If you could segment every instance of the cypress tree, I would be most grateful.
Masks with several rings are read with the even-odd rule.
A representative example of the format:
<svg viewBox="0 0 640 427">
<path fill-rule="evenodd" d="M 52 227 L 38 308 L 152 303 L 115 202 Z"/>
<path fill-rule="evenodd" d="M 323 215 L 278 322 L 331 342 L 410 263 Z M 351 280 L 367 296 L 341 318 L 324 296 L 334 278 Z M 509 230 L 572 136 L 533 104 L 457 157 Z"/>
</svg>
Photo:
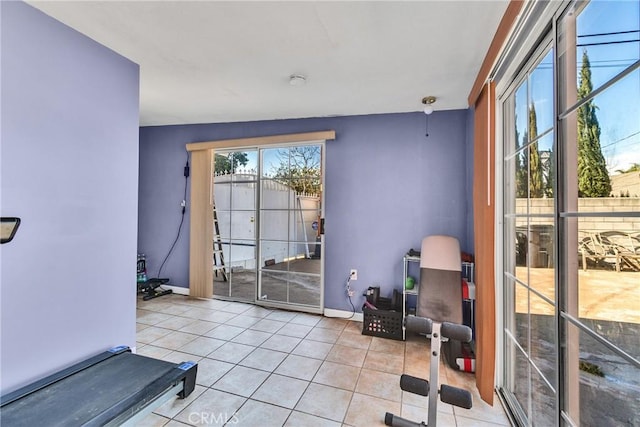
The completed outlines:
<svg viewBox="0 0 640 427">
<path fill-rule="evenodd" d="M 529 144 L 529 198 L 539 198 L 543 197 L 544 192 L 542 174 L 542 168 L 540 160 L 540 155 L 538 151 L 538 141 Z M 535 107 L 533 103 L 532 103 L 529 109 L 529 119 L 528 128 L 529 140 L 535 140 L 537 137 L 537 123 Z"/>
<path fill-rule="evenodd" d="M 579 197 L 609 197 L 611 190 L 611 184 L 604 157 L 601 150 L 600 139 L 601 130 L 596 115 L 597 108 L 592 99 L 578 108 L 578 142 L 578 187 Z M 582 58 L 582 65 L 578 90 L 578 98 L 583 99 L 591 93 L 593 89 L 591 78 L 590 62 L 585 49 Z"/>
<path fill-rule="evenodd" d="M 551 150 L 547 161 L 547 165 L 545 177 L 545 186 L 544 190 L 546 197 L 550 198 L 554 198 L 554 191 L 555 167 L 555 154 L 553 150 Z"/>
<path fill-rule="evenodd" d="M 526 152 L 522 152 L 516 156 L 516 198 L 525 198 L 528 196 L 527 179 L 527 171 L 526 158 L 524 154 Z"/>
<path fill-rule="evenodd" d="M 528 196 L 527 179 L 527 162 L 524 150 L 516 155 L 515 160 L 515 171 L 516 193 L 516 198 L 525 198 Z M 519 134 L 517 126 L 515 132 L 516 146 L 520 145 L 519 144 Z M 527 144 L 527 135 L 526 130 L 523 139 L 523 145 Z M 517 121 L 517 114 L 516 116 L 516 123 Z"/>
</svg>

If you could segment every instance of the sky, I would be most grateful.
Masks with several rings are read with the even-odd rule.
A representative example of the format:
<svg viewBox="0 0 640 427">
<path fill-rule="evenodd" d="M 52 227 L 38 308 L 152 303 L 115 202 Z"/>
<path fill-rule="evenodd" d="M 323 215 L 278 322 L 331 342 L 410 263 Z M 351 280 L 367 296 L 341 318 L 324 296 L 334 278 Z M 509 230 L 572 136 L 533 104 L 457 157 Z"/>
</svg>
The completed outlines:
<svg viewBox="0 0 640 427">
<path fill-rule="evenodd" d="M 266 148 L 262 150 L 263 161 L 262 172 L 263 176 L 273 176 L 281 164 L 283 162 L 288 163 L 288 147 L 281 147 L 279 148 Z M 258 150 L 242 150 L 243 153 L 246 153 L 248 161 L 247 165 L 239 167 L 240 173 L 244 170 L 257 170 L 258 160 Z M 320 152 L 319 149 L 315 156 L 314 163 L 321 164 Z M 314 145 L 312 146 L 316 147 L 318 146 Z"/>
<path fill-rule="evenodd" d="M 583 35 L 624 32 L 624 33 L 599 36 L 579 37 L 578 44 L 595 44 L 590 46 L 580 46 L 580 59 L 584 48 L 588 53 L 592 71 L 592 82 L 595 90 L 627 67 L 640 59 L 640 5 L 638 1 L 593 1 L 583 11 L 578 18 L 577 33 Z M 601 146 L 610 173 L 630 167 L 634 163 L 640 163 L 640 69 L 636 69 L 633 73 L 594 98 L 601 129 Z"/>
<path fill-rule="evenodd" d="M 579 79 L 583 51 L 587 52 L 591 66 L 593 90 L 597 89 L 635 62 L 640 59 L 640 6 L 638 1 L 610 1 L 596 0 L 589 3 L 581 12 L 577 19 L 577 74 Z M 640 69 L 638 69 L 594 98 L 596 113 L 601 128 L 600 143 L 610 173 L 614 174 L 619 169 L 626 169 L 635 163 L 640 163 Z M 548 51 L 535 68 L 527 82 L 523 83 L 516 92 L 517 127 L 521 139 L 527 127 L 526 99 L 536 105 L 538 135 L 553 127 L 553 51 Z M 549 150 L 553 139 L 551 134 L 540 140 L 539 150 Z"/>
</svg>

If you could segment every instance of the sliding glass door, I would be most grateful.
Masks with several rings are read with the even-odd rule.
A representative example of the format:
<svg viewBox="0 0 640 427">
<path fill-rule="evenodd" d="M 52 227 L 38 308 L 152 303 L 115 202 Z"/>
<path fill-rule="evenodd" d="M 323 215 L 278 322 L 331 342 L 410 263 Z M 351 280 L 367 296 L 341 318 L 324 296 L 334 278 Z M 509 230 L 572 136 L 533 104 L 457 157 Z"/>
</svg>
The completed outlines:
<svg viewBox="0 0 640 427">
<path fill-rule="evenodd" d="M 501 286 L 503 290 L 503 368 L 500 392 L 520 425 L 640 425 L 640 205 L 640 1 L 611 2 L 595 0 L 564 5 L 547 3 L 558 8 L 550 20 L 546 34 L 528 35 L 541 41 L 515 69 L 519 69 L 500 93 L 502 147 Z"/>
<path fill-rule="evenodd" d="M 259 246 L 260 250 L 259 287 L 259 300 L 278 306 L 285 305 L 308 311 L 318 311 L 323 307 L 322 262 L 323 172 L 322 164 L 323 145 L 313 144 L 270 148 L 261 150 L 260 199 L 260 231 Z"/>
<path fill-rule="evenodd" d="M 565 267 L 559 272 L 559 367 L 563 380 L 560 397 L 561 423 L 578 425 L 640 425 L 640 239 L 640 1 L 604 1 L 576 2 L 565 11 L 557 22 L 558 142 L 561 152 L 559 159 L 558 238 L 560 242 L 559 262 Z"/>
<path fill-rule="evenodd" d="M 257 218 L 258 182 L 257 171 L 258 149 L 247 149 L 240 151 L 219 151 L 214 154 L 214 203 L 213 258 L 214 280 L 213 292 L 215 296 L 253 302 L 256 295 L 257 269 Z"/>
<path fill-rule="evenodd" d="M 323 144 L 288 145 L 228 151 L 216 151 L 214 162 L 214 239 L 213 243 L 214 295 L 218 297 L 255 302 L 259 304 L 320 313 L 323 308 L 323 253 L 322 230 L 323 204 Z"/>
<path fill-rule="evenodd" d="M 556 350 L 557 336 L 555 322 L 556 309 L 554 252 L 555 244 L 554 197 L 555 169 L 552 165 L 555 157 L 553 102 L 553 52 L 549 39 L 533 57 L 527 70 L 517 81 L 503 105 L 504 116 L 504 221 L 503 232 L 504 240 L 503 275 L 504 297 L 504 335 L 505 369 L 504 394 L 521 419 L 535 419 L 537 425 L 554 425 L 557 384 L 556 372 L 557 360 Z"/>
</svg>

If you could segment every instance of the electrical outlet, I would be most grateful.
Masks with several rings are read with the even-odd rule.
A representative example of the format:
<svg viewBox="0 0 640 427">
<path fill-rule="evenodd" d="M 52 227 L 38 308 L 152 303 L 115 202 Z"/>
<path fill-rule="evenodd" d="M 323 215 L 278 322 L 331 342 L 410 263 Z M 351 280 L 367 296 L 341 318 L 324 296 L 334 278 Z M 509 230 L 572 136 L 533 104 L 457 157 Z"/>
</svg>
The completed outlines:
<svg viewBox="0 0 640 427">
<path fill-rule="evenodd" d="M 357 269 L 351 269 L 350 272 L 350 280 L 355 281 L 358 279 L 358 273 Z"/>
<path fill-rule="evenodd" d="M 355 293 L 356 292 L 352 290 L 348 290 L 347 294 L 348 294 L 349 297 L 353 297 Z"/>
</svg>

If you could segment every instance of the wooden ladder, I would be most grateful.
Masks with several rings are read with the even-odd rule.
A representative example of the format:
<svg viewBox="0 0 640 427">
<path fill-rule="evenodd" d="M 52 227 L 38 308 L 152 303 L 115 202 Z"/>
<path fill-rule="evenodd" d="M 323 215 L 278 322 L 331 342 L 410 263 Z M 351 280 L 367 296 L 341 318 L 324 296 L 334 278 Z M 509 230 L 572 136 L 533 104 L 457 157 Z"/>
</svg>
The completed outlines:
<svg viewBox="0 0 640 427">
<path fill-rule="evenodd" d="M 226 269 L 224 261 L 224 257 L 222 247 L 222 241 L 220 233 L 220 229 L 217 216 L 217 211 L 214 202 L 213 209 L 214 232 L 213 247 L 213 267 L 215 276 L 218 277 L 219 272 L 224 282 L 228 281 Z"/>
</svg>

